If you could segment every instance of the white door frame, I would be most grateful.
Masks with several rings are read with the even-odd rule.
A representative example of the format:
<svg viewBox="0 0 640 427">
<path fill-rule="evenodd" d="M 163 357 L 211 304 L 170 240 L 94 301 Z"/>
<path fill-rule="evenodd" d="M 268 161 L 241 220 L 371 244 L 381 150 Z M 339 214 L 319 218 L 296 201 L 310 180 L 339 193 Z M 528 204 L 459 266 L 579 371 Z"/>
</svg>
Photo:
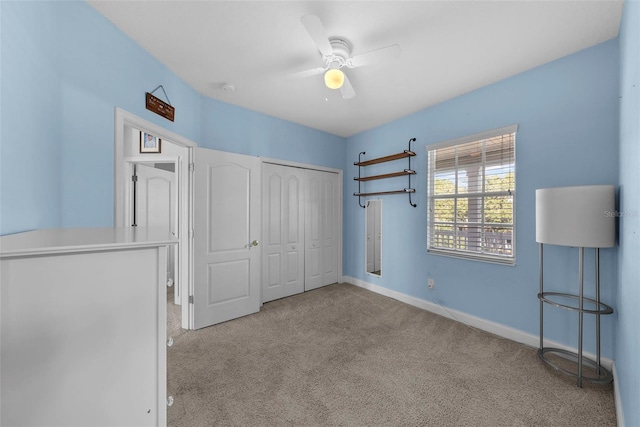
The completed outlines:
<svg viewBox="0 0 640 427">
<path fill-rule="evenodd" d="M 270 158 L 261 158 L 262 162 L 278 165 L 287 166 L 326 172 L 337 173 L 339 182 L 338 189 L 339 191 L 338 200 L 340 204 L 339 208 L 338 225 L 337 223 L 338 243 L 338 261 L 338 281 L 339 283 L 343 282 L 343 259 L 342 255 L 343 247 L 343 170 L 338 169 L 303 163 Z M 265 241 L 265 237 L 262 235 L 262 241 Z"/>
<path fill-rule="evenodd" d="M 193 225 L 193 186 L 192 177 L 193 151 L 197 144 L 184 137 L 174 133 L 119 108 L 115 108 L 114 143 L 114 226 L 119 227 L 130 226 L 126 213 L 130 203 L 128 197 L 130 162 L 144 162 L 145 159 L 125 157 L 125 137 L 128 127 L 152 134 L 164 140 L 169 141 L 182 148 L 180 156 L 154 156 L 153 160 L 160 163 L 169 161 L 176 163 L 176 172 L 180 210 L 178 214 L 178 226 L 179 238 L 178 249 L 180 262 L 178 283 L 181 288 L 182 329 L 193 329 L 193 318 L 188 296 L 193 295 L 193 265 L 192 261 L 193 247 L 192 231 Z M 146 162 L 152 161 L 149 157 Z"/>
</svg>

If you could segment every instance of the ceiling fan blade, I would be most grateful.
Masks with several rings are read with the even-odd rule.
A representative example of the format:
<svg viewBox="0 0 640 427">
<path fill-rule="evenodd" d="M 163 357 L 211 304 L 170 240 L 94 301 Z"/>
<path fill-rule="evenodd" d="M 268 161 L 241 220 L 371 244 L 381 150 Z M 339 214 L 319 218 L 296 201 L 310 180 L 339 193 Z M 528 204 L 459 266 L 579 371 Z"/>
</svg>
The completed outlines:
<svg viewBox="0 0 640 427">
<path fill-rule="evenodd" d="M 351 99 L 355 97 L 356 95 L 352 85 L 351 84 L 346 74 L 344 76 L 344 82 L 340 89 L 343 99 Z"/>
<path fill-rule="evenodd" d="M 296 79 L 310 77 L 316 75 L 323 74 L 326 70 L 327 69 L 323 67 L 319 67 L 317 68 L 311 69 L 293 73 L 288 76 L 288 77 L 292 79 Z"/>
<path fill-rule="evenodd" d="M 392 60 L 398 57 L 401 53 L 401 49 L 399 45 L 395 44 L 390 46 L 385 47 L 354 56 L 346 61 L 348 67 L 353 68 Z"/>
<path fill-rule="evenodd" d="M 317 16 L 309 14 L 302 16 L 301 21 L 303 25 L 317 46 L 320 52 L 324 55 L 330 55 L 333 53 L 333 49 L 326 34 L 323 24 Z"/>
</svg>

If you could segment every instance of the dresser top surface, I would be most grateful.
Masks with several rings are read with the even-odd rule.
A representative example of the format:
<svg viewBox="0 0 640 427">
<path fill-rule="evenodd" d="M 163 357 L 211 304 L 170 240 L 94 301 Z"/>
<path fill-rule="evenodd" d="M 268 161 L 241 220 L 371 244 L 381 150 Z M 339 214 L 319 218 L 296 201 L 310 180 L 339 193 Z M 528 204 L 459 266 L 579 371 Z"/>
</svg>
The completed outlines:
<svg viewBox="0 0 640 427">
<path fill-rule="evenodd" d="M 178 243 L 176 237 L 164 229 L 140 227 L 123 227 L 121 228 L 88 228 L 48 229 L 36 230 L 4 236 L 0 236 L 0 258 L 5 258 L 63 253 L 116 250 L 131 249 L 136 248 L 166 246 Z"/>
</svg>

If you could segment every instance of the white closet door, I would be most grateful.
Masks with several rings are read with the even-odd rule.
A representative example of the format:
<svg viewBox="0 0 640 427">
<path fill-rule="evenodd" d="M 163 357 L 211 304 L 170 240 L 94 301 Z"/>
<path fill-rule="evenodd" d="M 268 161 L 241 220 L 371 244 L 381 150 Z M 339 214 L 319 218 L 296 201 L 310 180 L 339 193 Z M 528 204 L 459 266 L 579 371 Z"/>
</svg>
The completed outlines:
<svg viewBox="0 0 640 427">
<path fill-rule="evenodd" d="M 304 211 L 303 196 L 304 170 L 298 168 L 264 163 L 263 168 L 263 256 L 262 302 L 266 302 L 304 292 Z"/>
<path fill-rule="evenodd" d="M 322 188 L 321 198 L 322 204 L 322 218 L 323 222 L 322 233 L 323 255 L 323 285 L 332 284 L 338 282 L 338 249 L 339 239 L 338 232 L 339 216 L 341 213 L 339 199 L 340 192 L 339 185 L 339 176 L 335 173 L 323 172 L 321 176 Z"/>
<path fill-rule="evenodd" d="M 339 174 L 310 170 L 306 170 L 305 215 L 305 290 L 309 290 L 337 282 L 338 278 L 338 223 L 340 212 L 338 212 L 339 202 Z"/>
</svg>

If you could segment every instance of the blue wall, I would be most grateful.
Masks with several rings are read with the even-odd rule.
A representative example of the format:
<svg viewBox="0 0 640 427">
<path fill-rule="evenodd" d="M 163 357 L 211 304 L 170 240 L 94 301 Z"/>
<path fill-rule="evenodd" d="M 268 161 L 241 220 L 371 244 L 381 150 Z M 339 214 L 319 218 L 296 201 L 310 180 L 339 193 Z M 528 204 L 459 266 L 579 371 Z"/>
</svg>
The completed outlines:
<svg viewBox="0 0 640 427">
<path fill-rule="evenodd" d="M 95 226 L 113 225 L 113 180 L 114 108 L 118 107 L 192 140 L 204 147 L 341 168 L 344 157 L 344 139 L 339 137 L 203 97 L 145 51 L 85 2 L 39 2 L 1 1 L 0 5 L 2 64 L 0 167 L 0 235 L 38 228 Z M 176 108 L 175 122 L 171 122 L 145 109 L 145 92 L 154 90 L 161 83 Z"/>
<path fill-rule="evenodd" d="M 32 4 L 21 7 L 14 3 L 2 2 L 0 6 L 2 12 L 0 16 L 1 64 L 2 81 L 1 85 L 0 162 L 0 234 L 28 229 L 58 226 L 60 221 L 61 199 L 59 168 L 62 127 L 59 113 L 60 99 L 60 87 L 58 74 L 54 65 L 57 59 L 50 53 L 55 49 L 54 39 L 48 35 L 54 32 L 55 25 L 48 16 L 51 12 L 49 5 L 40 13 L 34 13 L 37 8 Z"/>
<path fill-rule="evenodd" d="M 112 225 L 113 219 L 113 123 L 116 106 L 197 142 L 200 146 L 344 169 L 344 274 L 532 333 L 537 335 L 537 247 L 534 236 L 534 190 L 541 187 L 608 183 L 620 185 L 620 211 L 632 213 L 620 217 L 620 248 L 602 251 L 603 300 L 613 304 L 617 314 L 603 318 L 603 350 L 606 357 L 615 357 L 627 426 L 640 425 L 640 414 L 637 403 L 640 395 L 640 372 L 636 358 L 640 351 L 638 334 L 640 293 L 638 268 L 640 221 L 640 205 L 639 43 L 640 7 L 637 1 L 626 1 L 621 37 L 404 118 L 368 132 L 346 139 L 202 97 L 84 2 L 39 2 L 1 1 L 0 6 L 0 114 L 0 235 L 36 228 Z M 509 267 L 429 255 L 426 250 L 426 145 L 515 123 L 520 125 L 517 141 L 517 266 Z M 370 158 L 403 150 L 411 136 L 419 138 L 412 148 L 419 154 L 411 163 L 418 173 L 414 180 L 416 209 L 409 206 L 406 196 L 384 196 L 384 272 L 380 280 L 364 274 L 364 213 L 353 196 L 357 171 L 353 164 L 361 150 Z M 569 248 L 548 248 L 547 277 L 555 277 L 557 290 L 574 291 L 577 266 L 576 250 Z M 144 93 L 162 83 L 176 108 L 176 121 L 172 123 L 144 109 Z M 548 321 L 557 325 L 549 337 L 575 346 L 575 316 L 547 309 Z M 428 277 L 436 280 L 436 289 L 429 291 L 425 285 Z M 586 346 L 592 352 L 593 341 L 587 333 Z"/>
<path fill-rule="evenodd" d="M 537 335 L 539 322 L 538 287 L 538 247 L 535 241 L 535 189 L 545 187 L 618 183 L 618 42 L 613 40 L 588 49 L 361 134 L 348 138 L 345 164 L 344 215 L 344 274 L 359 279 Z M 516 146 L 516 242 L 517 264 L 513 267 L 427 254 L 426 145 L 501 127 L 519 124 Z M 417 174 L 415 181 L 417 208 L 411 208 L 405 195 L 383 196 L 382 279 L 364 274 L 364 212 L 353 195 L 358 185 L 350 179 L 359 173 L 353 164 L 360 151 L 367 151 L 366 159 L 402 151 L 410 137 L 418 138 L 412 149 L 418 154 L 411 163 Z M 546 272 L 549 288 L 577 293 L 577 249 L 547 247 Z M 572 346 L 577 346 L 577 315 L 549 307 L 546 311 L 547 337 Z M 601 250 L 603 300 L 616 305 L 617 261 L 615 248 Z M 613 357 L 614 316 L 603 317 L 603 355 Z M 595 352 L 593 329 L 586 329 L 584 349 Z M 382 188 L 379 180 L 366 184 L 365 189 Z M 407 185 L 406 178 L 393 178 L 400 189 Z M 427 278 L 434 278 L 436 286 L 432 291 L 427 288 Z M 593 262 L 593 254 L 589 251 L 586 262 Z M 587 269 L 587 279 L 592 279 L 592 269 Z"/>
<path fill-rule="evenodd" d="M 208 98 L 204 98 L 203 105 L 203 140 L 201 146 L 208 148 L 244 154 L 311 164 L 342 169 L 345 156 L 345 139 L 337 136 L 286 121 L 274 118 Z"/>
<path fill-rule="evenodd" d="M 620 205 L 619 210 L 621 214 L 619 221 L 620 237 L 619 256 L 619 284 L 617 308 L 618 312 L 618 325 L 615 356 L 618 375 L 618 384 L 626 426 L 640 426 L 640 364 L 637 357 L 640 353 L 640 334 L 637 329 L 640 324 L 640 268 L 638 263 L 640 259 L 640 1 L 625 1 L 624 11 L 619 40 L 621 60 L 620 75 Z"/>
<path fill-rule="evenodd" d="M 21 2 L 1 1 L 2 94 L 0 181 L 0 235 L 36 228 L 88 226 L 110 226 L 113 222 L 113 168 L 114 110 L 117 106 L 194 140 L 200 139 L 200 115 L 191 113 L 200 109 L 201 97 L 192 89 L 84 2 Z M 153 90 L 159 84 L 163 84 L 177 110 L 176 121 L 171 123 L 146 110 L 144 102 L 145 92 Z"/>
</svg>

